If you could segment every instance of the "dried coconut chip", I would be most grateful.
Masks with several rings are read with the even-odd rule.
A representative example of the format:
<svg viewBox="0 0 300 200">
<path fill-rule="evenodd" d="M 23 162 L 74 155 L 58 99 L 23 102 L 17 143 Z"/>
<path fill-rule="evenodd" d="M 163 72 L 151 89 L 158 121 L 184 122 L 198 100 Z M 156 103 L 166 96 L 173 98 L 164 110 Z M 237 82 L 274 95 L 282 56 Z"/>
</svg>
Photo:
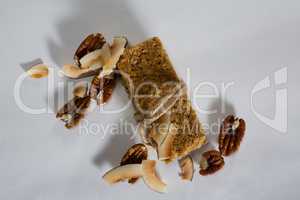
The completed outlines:
<svg viewBox="0 0 300 200">
<path fill-rule="evenodd" d="M 91 52 L 84 56 L 80 59 L 81 67 L 76 66 L 78 65 L 71 64 L 67 64 L 63 66 L 63 68 L 62 73 L 66 76 L 70 78 L 80 78 L 99 74 L 100 71 L 104 64 L 104 63 L 108 61 L 110 56 L 110 48 L 108 43 L 105 43 L 102 48 Z"/>
<path fill-rule="evenodd" d="M 101 68 L 100 66 L 97 68 L 80 69 L 80 68 L 75 65 L 71 64 L 67 64 L 63 66 L 62 73 L 63 75 L 73 79 L 82 78 L 84 77 L 98 74 Z"/>
<path fill-rule="evenodd" d="M 137 179 L 135 178 L 143 177 L 143 179 L 146 185 L 153 190 L 157 192 L 166 192 L 166 186 L 167 186 L 158 176 L 156 170 L 156 161 L 152 160 L 143 160 L 141 164 L 128 164 L 119 166 L 112 169 L 105 173 L 103 177 L 104 181 L 108 183 L 109 184 L 114 184 L 121 181 L 128 180 Z"/>
<path fill-rule="evenodd" d="M 47 77 L 48 75 L 48 66 L 41 64 L 42 65 L 37 65 L 30 68 L 27 72 L 28 75 L 32 78 L 37 78 L 35 79 L 40 78 Z"/>
<path fill-rule="evenodd" d="M 81 58 L 80 60 L 81 66 L 80 68 L 84 69 L 93 68 L 98 68 L 103 66 L 107 61 L 110 56 L 111 56 L 109 44 L 107 43 L 105 43 L 101 49 L 98 49 L 89 53 Z"/>
<path fill-rule="evenodd" d="M 193 161 L 191 157 L 191 155 L 190 157 L 189 155 L 185 157 L 180 160 L 179 159 L 179 163 L 181 170 L 181 171 L 180 175 L 183 180 L 187 180 L 192 181 L 194 172 L 194 166 Z"/>
<path fill-rule="evenodd" d="M 111 56 L 105 64 L 104 64 L 102 72 L 101 71 L 100 76 L 106 76 L 112 73 L 113 71 L 116 67 L 118 60 L 119 62 L 120 57 L 123 53 L 127 44 L 127 39 L 124 37 L 115 37 L 113 40 L 113 42 L 110 49 L 111 49 Z"/>
<path fill-rule="evenodd" d="M 157 192 L 164 193 L 166 192 L 167 186 L 158 176 L 156 170 L 156 161 L 154 160 L 143 160 L 142 163 L 142 165 L 143 179 L 147 186 L 153 190 Z"/>
</svg>

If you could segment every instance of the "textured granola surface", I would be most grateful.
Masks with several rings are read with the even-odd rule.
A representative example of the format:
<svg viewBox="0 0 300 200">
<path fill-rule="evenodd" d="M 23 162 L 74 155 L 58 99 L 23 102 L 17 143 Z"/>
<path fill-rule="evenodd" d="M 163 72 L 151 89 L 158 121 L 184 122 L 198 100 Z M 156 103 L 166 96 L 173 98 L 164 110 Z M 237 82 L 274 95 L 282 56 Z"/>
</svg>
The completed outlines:
<svg viewBox="0 0 300 200">
<path fill-rule="evenodd" d="M 174 93 L 178 86 L 181 82 L 177 75 L 161 42 L 157 36 L 130 48 L 126 49 L 118 64 L 118 68 L 122 75 L 124 85 L 130 97 L 132 97 L 133 103 L 138 113 L 142 113 L 140 109 L 148 111 L 153 111 L 156 107 L 160 105 L 162 98 Z M 152 127 L 160 126 L 166 117 L 168 115 L 169 119 L 167 123 L 172 123 L 176 128 L 175 136 L 172 145 L 172 155 L 170 159 L 181 157 L 198 148 L 205 143 L 206 139 L 204 132 L 185 90 L 176 100 L 166 115 L 166 110 L 162 116 L 151 124 Z M 146 95 L 146 97 L 141 99 L 139 95 Z M 147 83 L 154 83 L 154 86 L 150 84 Z"/>
<path fill-rule="evenodd" d="M 122 75 L 125 87 L 131 98 L 134 94 L 134 104 L 140 112 L 145 111 L 143 114 L 151 114 L 160 103 L 162 98 L 175 92 L 175 91 L 180 83 L 179 79 L 159 38 L 155 37 L 130 48 L 126 49 L 118 64 L 118 68 Z"/>
</svg>

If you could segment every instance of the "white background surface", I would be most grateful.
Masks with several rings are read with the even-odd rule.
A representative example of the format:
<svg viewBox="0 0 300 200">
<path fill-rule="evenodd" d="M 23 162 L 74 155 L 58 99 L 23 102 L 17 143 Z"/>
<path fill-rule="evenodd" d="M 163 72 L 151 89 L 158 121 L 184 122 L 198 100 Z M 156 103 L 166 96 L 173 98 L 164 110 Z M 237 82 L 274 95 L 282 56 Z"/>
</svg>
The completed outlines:
<svg viewBox="0 0 300 200">
<path fill-rule="evenodd" d="M 300 170 L 299 125 L 299 104 L 300 100 L 299 85 L 300 22 L 299 1 L 286 0 L 216 1 L 157 1 L 124 0 L 106 1 L 88 1 L 84 0 L 70 1 L 53 0 L 45 1 L 31 1 L 2 0 L 0 10 L 0 45 L 1 71 L 0 164 L 0 199 L 73 199 L 204 199 L 299 199 Z M 105 171 L 118 164 L 119 160 L 128 147 L 135 142 L 126 135 L 106 135 L 102 140 L 103 132 L 96 135 L 80 134 L 79 129 L 67 131 L 53 113 L 34 115 L 22 111 L 16 104 L 14 97 L 14 86 L 17 79 L 24 71 L 19 64 L 39 57 L 56 69 L 64 63 L 71 63 L 72 56 L 82 38 L 91 32 L 103 32 L 108 39 L 116 35 L 126 35 L 133 44 L 155 35 L 160 37 L 165 45 L 179 75 L 187 81 L 187 68 L 190 68 L 190 92 L 202 81 L 208 81 L 216 85 L 219 91 L 223 83 L 234 82 L 222 100 L 205 98 L 194 101 L 204 109 L 216 107 L 219 112 L 212 116 L 199 113 L 201 121 L 210 123 L 233 111 L 247 121 L 246 136 L 239 152 L 226 160 L 225 168 L 214 176 L 202 177 L 198 175 L 198 163 L 193 183 L 183 183 L 178 176 L 177 162 L 167 166 L 159 164 L 160 173 L 168 185 L 168 193 L 162 195 L 149 190 L 141 180 L 134 186 L 123 183 L 111 187 L 105 184 L 101 178 Z M 273 72 L 287 66 L 288 74 L 288 83 L 278 88 L 288 88 L 288 129 L 286 133 L 281 133 L 268 126 L 256 117 L 251 109 L 250 102 L 251 91 L 256 83 L 268 76 L 271 78 L 271 87 L 255 95 L 254 102 L 256 111 L 272 118 L 275 112 L 275 90 Z M 21 86 L 21 96 L 25 104 L 34 107 L 45 107 L 47 96 L 47 79 L 37 80 L 26 79 Z M 120 123 L 120 119 L 131 120 L 131 108 L 118 114 L 90 113 L 87 118 L 88 122 L 108 126 L 112 123 Z M 112 109 L 126 103 L 127 97 L 120 85 L 106 108 Z M 215 145 L 215 136 L 210 136 L 210 144 Z M 225 106 L 226 111 L 219 110 L 222 102 Z M 60 80 L 56 73 L 56 80 Z"/>
</svg>

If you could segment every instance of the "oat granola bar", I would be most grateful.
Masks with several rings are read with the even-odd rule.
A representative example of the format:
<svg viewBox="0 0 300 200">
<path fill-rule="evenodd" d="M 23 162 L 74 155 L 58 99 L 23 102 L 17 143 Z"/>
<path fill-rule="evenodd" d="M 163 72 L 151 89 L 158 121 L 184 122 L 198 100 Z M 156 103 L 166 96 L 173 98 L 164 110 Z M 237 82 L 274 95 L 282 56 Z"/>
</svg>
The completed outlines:
<svg viewBox="0 0 300 200">
<path fill-rule="evenodd" d="M 118 64 L 118 68 L 122 76 L 124 85 L 131 99 L 139 117 L 139 121 L 143 124 L 144 130 L 146 137 L 146 142 L 157 148 L 158 155 L 161 160 L 171 161 L 176 158 L 182 157 L 192 151 L 200 147 L 207 141 L 203 130 L 189 99 L 184 85 L 177 75 L 159 38 L 155 37 L 132 47 L 126 49 Z"/>
</svg>

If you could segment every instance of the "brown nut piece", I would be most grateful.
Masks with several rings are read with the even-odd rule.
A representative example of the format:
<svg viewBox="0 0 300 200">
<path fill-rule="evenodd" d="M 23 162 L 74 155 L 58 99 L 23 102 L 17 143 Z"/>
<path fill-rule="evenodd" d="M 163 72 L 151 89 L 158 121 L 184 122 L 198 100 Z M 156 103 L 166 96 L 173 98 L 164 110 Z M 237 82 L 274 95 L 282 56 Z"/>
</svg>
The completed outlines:
<svg viewBox="0 0 300 200">
<path fill-rule="evenodd" d="M 236 117 L 232 115 L 228 115 L 224 120 L 222 124 L 220 129 L 219 140 L 219 149 L 222 155 L 226 156 L 230 155 L 238 150 L 245 133 L 245 131 L 246 125 L 244 120 Z"/>
<path fill-rule="evenodd" d="M 87 54 L 98 49 L 101 49 L 102 47 L 106 42 L 102 34 L 98 33 L 94 33 L 87 36 L 81 43 L 75 53 L 74 58 L 75 62 L 79 67 L 81 66 L 80 59 Z"/>
<path fill-rule="evenodd" d="M 136 144 L 129 148 L 122 158 L 120 165 L 123 166 L 123 165 L 132 164 L 138 164 L 142 163 L 143 160 L 147 160 L 148 154 L 147 148 L 144 144 L 138 143 L 140 144 Z M 132 183 L 131 184 L 135 183 L 138 179 L 139 178 L 132 178 L 128 180 L 128 183 Z"/>
<path fill-rule="evenodd" d="M 78 97 L 82 97 L 82 98 L 86 96 L 87 96 L 88 88 L 88 84 L 86 83 L 80 83 L 76 84 L 73 90 L 73 95 Z"/>
<path fill-rule="evenodd" d="M 225 163 L 223 158 L 219 151 L 213 150 L 211 150 L 204 153 L 203 152 L 202 158 L 200 162 L 200 175 L 204 175 L 203 176 L 212 174 L 219 170 L 223 167 Z"/>
<path fill-rule="evenodd" d="M 80 121 L 83 118 L 86 111 L 90 104 L 90 97 L 88 96 L 82 97 L 84 98 L 80 97 L 75 96 L 75 97 L 65 104 L 58 112 L 56 116 L 56 118 L 58 118 L 65 122 L 65 127 L 69 129 L 75 127 Z"/>
<path fill-rule="evenodd" d="M 110 98 L 111 97 L 116 84 L 116 75 L 114 74 L 110 75 L 112 76 L 107 76 L 99 78 L 99 76 L 95 76 L 92 81 L 89 93 L 91 97 L 91 98 L 96 100 L 98 105 L 100 105 L 106 103 Z"/>
</svg>

